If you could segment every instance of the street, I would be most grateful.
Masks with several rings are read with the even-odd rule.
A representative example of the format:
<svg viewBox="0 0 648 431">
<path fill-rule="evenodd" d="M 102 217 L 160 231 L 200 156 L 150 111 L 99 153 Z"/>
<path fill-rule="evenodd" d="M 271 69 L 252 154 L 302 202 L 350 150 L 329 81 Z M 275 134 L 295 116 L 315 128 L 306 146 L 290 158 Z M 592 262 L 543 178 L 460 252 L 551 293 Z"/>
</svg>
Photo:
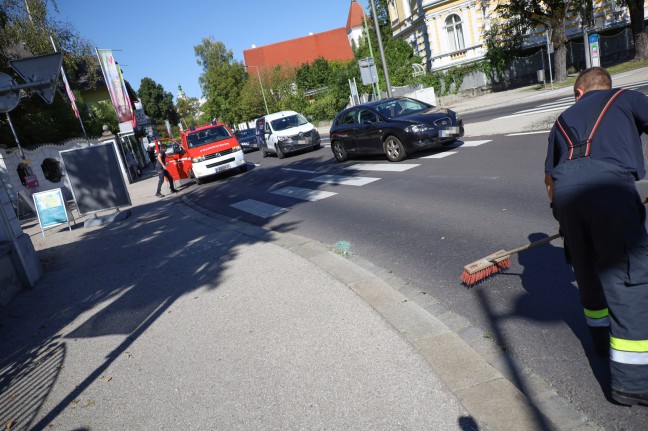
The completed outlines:
<svg viewBox="0 0 648 431">
<path fill-rule="evenodd" d="M 608 362 L 594 356 L 571 271 L 564 261 L 561 240 L 513 256 L 510 269 L 472 288 L 461 285 L 459 277 L 465 265 L 501 249 L 512 249 L 557 233 L 557 224 L 551 215 L 542 180 L 547 138 L 545 132 L 517 136 L 495 135 L 467 138 L 450 147 L 416 154 L 399 163 L 391 163 L 382 157 L 355 158 L 341 164 L 335 161 L 329 147 L 290 156 L 282 160 L 272 157 L 262 158 L 258 151 L 247 154 L 249 173 L 216 178 L 199 187 L 189 186 L 186 197 L 199 205 L 224 215 L 282 232 L 290 232 L 329 244 L 333 248 L 343 243 L 350 254 L 367 260 L 401 277 L 421 292 L 434 297 L 450 310 L 484 331 L 512 358 L 512 364 L 498 364 L 514 382 L 518 373 L 531 372 L 545 381 L 587 415 L 608 429 L 640 429 L 648 418 L 648 409 L 620 407 L 606 400 L 604 391 L 609 385 Z M 482 118 L 503 116 L 501 109 L 479 113 Z M 648 192 L 648 183 L 642 181 L 638 187 L 644 196 Z M 529 108 L 509 108 L 510 113 Z"/>
</svg>

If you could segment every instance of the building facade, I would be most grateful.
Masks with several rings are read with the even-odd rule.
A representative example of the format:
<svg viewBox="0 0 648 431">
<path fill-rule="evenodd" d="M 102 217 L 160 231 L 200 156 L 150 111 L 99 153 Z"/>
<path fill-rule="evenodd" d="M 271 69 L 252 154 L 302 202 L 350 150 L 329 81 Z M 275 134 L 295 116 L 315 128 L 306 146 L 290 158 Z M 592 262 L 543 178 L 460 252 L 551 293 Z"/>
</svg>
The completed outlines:
<svg viewBox="0 0 648 431">
<path fill-rule="evenodd" d="M 408 42 L 416 55 L 422 58 L 427 70 L 442 70 L 484 59 L 486 52 L 484 34 L 498 18 L 496 10 L 499 0 L 388 0 L 388 10 L 391 22 L 392 35 Z M 571 40 L 583 35 L 583 26 L 589 34 L 626 27 L 631 23 L 628 9 L 618 0 L 595 1 L 592 15 L 583 20 L 578 13 L 569 14 L 566 21 L 566 37 Z M 525 46 L 530 47 L 542 45 L 547 42 L 544 28 L 537 28 L 526 35 Z M 645 15 L 648 16 L 648 3 L 645 7 Z"/>
</svg>

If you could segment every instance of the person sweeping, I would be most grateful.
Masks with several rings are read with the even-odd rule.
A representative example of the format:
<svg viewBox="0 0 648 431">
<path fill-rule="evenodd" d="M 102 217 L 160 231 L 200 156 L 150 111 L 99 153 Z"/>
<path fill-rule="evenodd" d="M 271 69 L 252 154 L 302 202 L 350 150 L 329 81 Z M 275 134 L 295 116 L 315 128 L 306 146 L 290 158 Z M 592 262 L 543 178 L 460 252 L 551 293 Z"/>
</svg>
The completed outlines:
<svg viewBox="0 0 648 431">
<path fill-rule="evenodd" d="M 648 404 L 648 236 L 645 225 L 646 211 L 635 185 L 646 173 L 640 134 L 648 132 L 648 97 L 637 91 L 612 88 L 611 76 L 604 68 L 592 67 L 579 75 L 574 85 L 575 104 L 560 115 L 550 132 L 545 168 L 545 183 L 554 216 L 559 223 L 564 240 L 566 258 L 573 268 L 587 324 L 597 353 L 610 359 L 612 399 L 623 405 Z"/>
</svg>

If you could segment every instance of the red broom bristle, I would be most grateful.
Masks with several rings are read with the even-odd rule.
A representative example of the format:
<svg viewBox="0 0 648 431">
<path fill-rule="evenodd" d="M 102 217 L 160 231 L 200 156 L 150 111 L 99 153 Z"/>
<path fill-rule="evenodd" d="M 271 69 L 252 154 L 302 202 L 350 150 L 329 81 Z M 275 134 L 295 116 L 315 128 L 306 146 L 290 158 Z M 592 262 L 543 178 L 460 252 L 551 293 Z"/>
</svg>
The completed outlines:
<svg viewBox="0 0 648 431">
<path fill-rule="evenodd" d="M 470 287 L 476 284 L 497 273 L 506 269 L 510 266 L 511 262 L 510 258 L 506 258 L 499 262 L 493 262 L 493 264 L 483 269 L 471 274 L 465 270 L 461 275 L 461 280 L 466 286 Z"/>
</svg>

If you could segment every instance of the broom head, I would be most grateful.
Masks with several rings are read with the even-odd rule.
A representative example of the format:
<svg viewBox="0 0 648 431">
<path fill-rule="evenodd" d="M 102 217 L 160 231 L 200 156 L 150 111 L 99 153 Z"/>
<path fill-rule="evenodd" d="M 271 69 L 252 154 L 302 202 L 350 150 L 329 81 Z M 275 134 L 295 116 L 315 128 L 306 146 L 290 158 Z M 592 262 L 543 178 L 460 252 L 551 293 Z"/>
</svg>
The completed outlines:
<svg viewBox="0 0 648 431">
<path fill-rule="evenodd" d="M 510 255 L 507 255 L 505 250 L 501 250 L 465 266 L 461 278 L 462 282 L 467 286 L 471 286 L 487 278 L 488 277 L 509 267 L 511 263 Z"/>
</svg>

